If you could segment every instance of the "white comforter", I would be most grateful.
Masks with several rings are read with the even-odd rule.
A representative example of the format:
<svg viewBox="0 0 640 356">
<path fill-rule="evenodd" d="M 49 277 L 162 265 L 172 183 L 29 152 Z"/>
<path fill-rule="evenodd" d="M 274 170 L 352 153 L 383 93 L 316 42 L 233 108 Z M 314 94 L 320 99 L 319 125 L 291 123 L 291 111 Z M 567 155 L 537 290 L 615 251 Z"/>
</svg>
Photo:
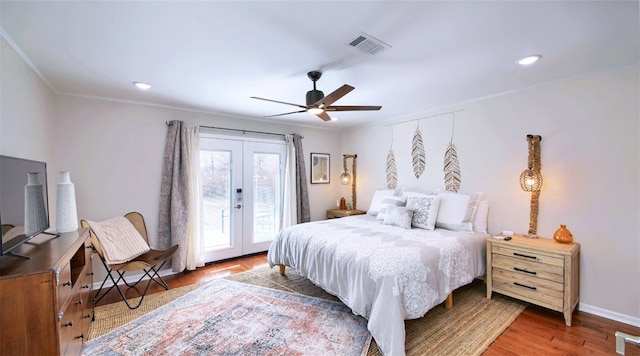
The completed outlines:
<svg viewBox="0 0 640 356">
<path fill-rule="evenodd" d="M 363 215 L 294 225 L 280 232 L 271 245 L 268 254 L 270 266 L 283 265 L 291 267 L 328 292 L 337 296 L 356 314 L 368 318 L 368 328 L 384 355 L 405 355 L 405 337 L 404 320 L 419 318 L 433 307 L 443 302 L 454 289 L 469 283 L 475 278 L 484 274 L 486 269 L 486 238 L 490 235 L 479 233 L 462 233 L 439 229 L 432 231 L 416 228 L 409 230 L 382 224 L 373 217 Z"/>
</svg>

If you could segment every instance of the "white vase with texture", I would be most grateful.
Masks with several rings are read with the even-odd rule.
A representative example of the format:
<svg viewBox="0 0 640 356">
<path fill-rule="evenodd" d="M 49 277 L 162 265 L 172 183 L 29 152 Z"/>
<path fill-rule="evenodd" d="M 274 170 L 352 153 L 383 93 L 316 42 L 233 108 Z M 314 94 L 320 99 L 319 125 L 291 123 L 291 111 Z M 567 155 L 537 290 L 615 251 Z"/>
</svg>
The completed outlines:
<svg viewBox="0 0 640 356">
<path fill-rule="evenodd" d="M 62 171 L 60 174 L 59 183 L 57 184 L 56 217 L 56 230 L 60 233 L 76 231 L 79 225 L 78 223 L 77 210 L 75 195 L 75 188 L 70 178 L 70 172 L 66 171 Z"/>
</svg>

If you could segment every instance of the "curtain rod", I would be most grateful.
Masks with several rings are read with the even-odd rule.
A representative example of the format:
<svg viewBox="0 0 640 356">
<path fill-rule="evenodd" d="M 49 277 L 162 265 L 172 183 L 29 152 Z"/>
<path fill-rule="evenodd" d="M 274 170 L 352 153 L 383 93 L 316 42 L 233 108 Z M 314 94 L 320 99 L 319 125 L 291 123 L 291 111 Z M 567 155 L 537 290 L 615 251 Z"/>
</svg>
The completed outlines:
<svg viewBox="0 0 640 356">
<path fill-rule="evenodd" d="M 431 118 L 441 116 L 452 114 L 458 112 L 464 111 L 464 109 L 458 109 L 460 110 L 456 110 L 442 113 L 414 119 L 393 123 L 385 125 L 386 126 L 392 126 L 405 123 Z"/>
<path fill-rule="evenodd" d="M 268 132 L 249 130 L 242 129 L 238 129 L 219 127 L 209 126 L 199 125 L 199 127 L 203 128 L 214 129 L 225 130 L 241 132 L 244 134 L 246 133 L 250 133 L 263 134 L 281 136 L 285 136 L 285 134 Z M 172 125 L 172 121 L 168 121 L 165 123 L 169 126 Z M 304 136 L 300 135 L 301 138 L 304 138 Z"/>
</svg>

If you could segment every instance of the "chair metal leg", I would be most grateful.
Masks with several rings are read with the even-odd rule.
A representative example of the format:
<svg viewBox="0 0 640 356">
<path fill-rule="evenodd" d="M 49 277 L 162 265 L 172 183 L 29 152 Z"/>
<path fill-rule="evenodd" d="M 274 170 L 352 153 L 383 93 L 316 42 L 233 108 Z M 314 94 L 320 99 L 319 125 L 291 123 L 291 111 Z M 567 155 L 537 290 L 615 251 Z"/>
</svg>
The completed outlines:
<svg viewBox="0 0 640 356">
<path fill-rule="evenodd" d="M 133 310 L 139 308 L 152 282 L 155 282 L 166 290 L 169 290 L 169 286 L 158 273 L 164 265 L 166 261 L 161 264 L 157 270 L 153 265 L 148 270 L 143 269 L 144 274 L 139 280 L 132 284 L 127 282 L 124 276 L 126 272 L 115 271 L 119 275 L 116 281 L 111 273 L 115 270 L 109 269 L 104 260 L 103 263 L 107 269 L 107 274 L 93 300 L 94 302 L 94 306 L 110 291 L 115 287 L 128 308 Z M 143 292 L 141 294 L 139 302 L 133 307 L 118 284 L 122 280 L 126 286 L 130 288 L 134 288 L 143 280 L 145 276 L 149 277 L 149 280 L 146 285 Z M 107 279 L 111 279 L 113 285 L 103 293 L 100 293 Z"/>
</svg>

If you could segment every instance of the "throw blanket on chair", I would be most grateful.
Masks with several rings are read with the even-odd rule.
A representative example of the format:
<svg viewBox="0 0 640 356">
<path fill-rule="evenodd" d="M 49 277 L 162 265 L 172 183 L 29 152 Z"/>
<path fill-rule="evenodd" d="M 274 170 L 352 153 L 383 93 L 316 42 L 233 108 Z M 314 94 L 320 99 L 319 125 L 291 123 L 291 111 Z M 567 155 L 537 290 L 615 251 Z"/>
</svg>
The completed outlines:
<svg viewBox="0 0 640 356">
<path fill-rule="evenodd" d="M 118 264 L 128 262 L 150 250 L 148 244 L 128 219 L 124 217 L 118 217 L 100 222 L 87 221 L 89 225 L 99 241 L 103 251 L 103 257 L 108 265 Z"/>
</svg>

